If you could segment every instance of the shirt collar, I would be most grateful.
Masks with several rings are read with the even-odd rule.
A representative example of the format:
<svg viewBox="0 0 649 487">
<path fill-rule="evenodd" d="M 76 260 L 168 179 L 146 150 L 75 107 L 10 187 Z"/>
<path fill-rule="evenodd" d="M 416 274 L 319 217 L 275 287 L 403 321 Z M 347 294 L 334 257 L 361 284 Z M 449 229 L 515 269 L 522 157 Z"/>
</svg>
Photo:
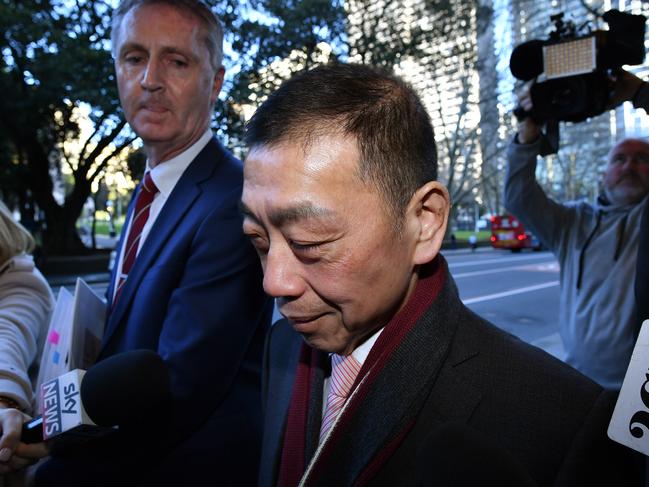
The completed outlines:
<svg viewBox="0 0 649 487">
<path fill-rule="evenodd" d="M 359 346 L 352 352 L 353 357 L 360 363 L 362 367 L 369 354 L 374 344 L 380 335 L 384 328 L 383 326 L 369 338 Z"/>
<path fill-rule="evenodd" d="M 150 171 L 153 181 L 160 192 L 165 198 L 171 193 L 180 178 L 186 169 L 207 144 L 213 136 L 211 129 L 209 127 L 205 132 L 194 144 L 178 155 L 168 160 L 158 164 L 154 168 L 150 168 L 147 160 L 147 171 Z"/>
</svg>

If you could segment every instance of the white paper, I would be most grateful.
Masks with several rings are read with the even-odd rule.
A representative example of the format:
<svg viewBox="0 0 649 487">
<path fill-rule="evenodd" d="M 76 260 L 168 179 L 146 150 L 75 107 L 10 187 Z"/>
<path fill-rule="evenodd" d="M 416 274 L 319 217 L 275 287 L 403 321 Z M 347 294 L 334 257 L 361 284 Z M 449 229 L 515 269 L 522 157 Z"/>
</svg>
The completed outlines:
<svg viewBox="0 0 649 487">
<path fill-rule="evenodd" d="M 41 359 L 37 383 L 35 390 L 40 392 L 42 384 L 52 380 L 74 369 L 86 369 L 93 364 L 98 354 L 105 321 L 106 307 L 105 301 L 94 292 L 82 279 L 78 278 L 76 284 L 74 295 L 62 287 L 59 291 L 48 329 Z M 42 414 L 41 397 L 36 400 L 37 414 Z"/>
<path fill-rule="evenodd" d="M 72 320 L 73 296 L 67 289 L 61 287 L 58 294 L 52 314 L 41 357 L 37 382 L 36 391 L 40 391 L 42 384 L 66 372 L 68 367 L 65 362 L 70 343 L 66 340 L 64 330 L 68 328 Z M 40 413 L 40 401 L 37 401 L 37 405 L 38 413 Z"/>
<path fill-rule="evenodd" d="M 106 303 L 79 277 L 76 282 L 72 329 L 71 355 L 68 370 L 79 369 L 87 370 L 94 363 L 99 351 L 106 315 Z"/>
<path fill-rule="evenodd" d="M 649 320 L 645 320 L 642 325 L 623 383 L 608 429 L 608 436 L 613 440 L 637 451 L 649 456 Z"/>
</svg>

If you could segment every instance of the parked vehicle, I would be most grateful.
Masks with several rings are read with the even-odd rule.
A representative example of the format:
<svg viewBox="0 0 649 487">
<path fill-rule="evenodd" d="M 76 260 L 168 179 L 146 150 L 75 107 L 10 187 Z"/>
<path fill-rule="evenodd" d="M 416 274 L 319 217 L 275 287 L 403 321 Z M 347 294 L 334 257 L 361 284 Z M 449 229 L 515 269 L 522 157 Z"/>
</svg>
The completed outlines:
<svg viewBox="0 0 649 487">
<path fill-rule="evenodd" d="M 511 215 L 500 215 L 491 217 L 492 234 L 490 238 L 493 248 L 508 249 L 514 252 L 518 252 L 526 248 L 530 248 L 534 250 L 542 250 L 542 245 L 538 239 L 530 232 L 525 229 L 520 221 Z"/>
</svg>

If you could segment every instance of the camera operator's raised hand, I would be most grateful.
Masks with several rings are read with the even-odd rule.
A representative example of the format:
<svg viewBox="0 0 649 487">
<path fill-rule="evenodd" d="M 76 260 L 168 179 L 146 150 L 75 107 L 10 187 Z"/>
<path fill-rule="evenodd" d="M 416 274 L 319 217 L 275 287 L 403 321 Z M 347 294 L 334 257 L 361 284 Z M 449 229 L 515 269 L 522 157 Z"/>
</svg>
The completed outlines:
<svg viewBox="0 0 649 487">
<path fill-rule="evenodd" d="M 517 139 L 520 144 L 528 144 L 537 140 L 541 132 L 541 125 L 534 120 L 532 116 L 525 116 L 521 117 L 518 117 L 519 121 Z M 528 114 L 532 112 L 533 106 L 530 90 L 532 82 L 527 82 L 520 87 L 516 92 L 518 107 Z"/>
<path fill-rule="evenodd" d="M 2 435 L 0 438 L 0 475 L 4 475 L 24 468 L 34 463 L 39 459 L 48 455 L 48 449 L 46 444 L 42 442 L 40 443 L 27 444 L 20 442 L 23 423 L 29 418 L 16 408 L 5 408 L 0 410 L 0 427 Z"/>
<path fill-rule="evenodd" d="M 626 101 L 633 101 L 636 107 L 636 96 L 645 83 L 643 80 L 631 73 L 622 69 L 617 69 L 610 75 L 610 79 L 613 84 L 612 86 L 613 90 L 611 94 L 611 98 L 608 107 L 610 109 L 614 108 Z"/>
</svg>

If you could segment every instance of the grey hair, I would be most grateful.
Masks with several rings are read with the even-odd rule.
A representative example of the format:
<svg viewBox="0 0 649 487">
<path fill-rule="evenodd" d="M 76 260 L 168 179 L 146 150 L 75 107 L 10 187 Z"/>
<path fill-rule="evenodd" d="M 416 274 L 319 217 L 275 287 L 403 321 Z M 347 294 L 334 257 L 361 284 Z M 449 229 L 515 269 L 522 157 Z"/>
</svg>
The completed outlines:
<svg viewBox="0 0 649 487">
<path fill-rule="evenodd" d="M 124 16 L 131 10 L 141 5 L 157 3 L 165 3 L 186 10 L 190 12 L 200 19 L 204 25 L 206 34 L 205 41 L 210 57 L 211 64 L 215 71 L 219 70 L 222 66 L 223 56 L 223 29 L 221 21 L 203 1 L 196 0 L 122 0 L 113 12 L 111 26 L 111 53 L 114 59 L 117 56 L 116 49 L 119 32 Z"/>
</svg>

